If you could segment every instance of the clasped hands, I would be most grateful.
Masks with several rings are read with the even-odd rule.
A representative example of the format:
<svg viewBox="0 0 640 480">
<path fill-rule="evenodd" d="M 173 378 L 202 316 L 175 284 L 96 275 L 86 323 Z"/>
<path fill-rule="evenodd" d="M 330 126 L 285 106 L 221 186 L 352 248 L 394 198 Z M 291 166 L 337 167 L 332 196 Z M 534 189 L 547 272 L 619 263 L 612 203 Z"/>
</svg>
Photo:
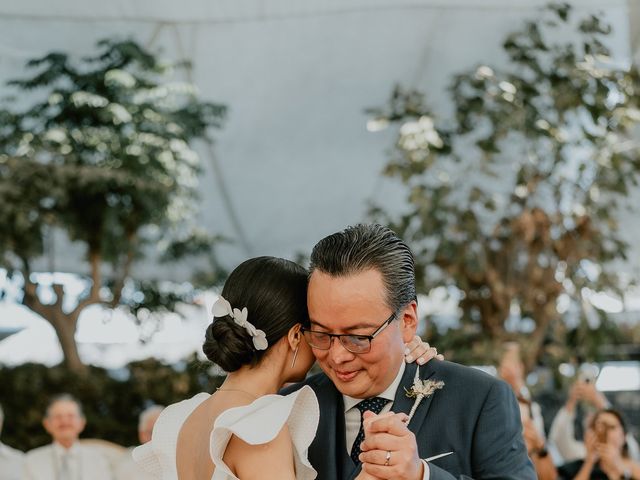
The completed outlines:
<svg viewBox="0 0 640 480">
<path fill-rule="evenodd" d="M 589 428 L 585 433 L 585 445 L 587 452 L 585 460 L 591 464 L 599 463 L 602 471 L 606 474 L 608 478 L 621 478 L 624 472 L 625 468 L 624 462 L 620 450 L 607 443 L 603 443 L 598 440 L 596 432 Z"/>
<path fill-rule="evenodd" d="M 362 470 L 355 480 L 376 480 L 387 479 L 410 480 L 419 480 L 423 478 L 424 466 L 419 457 L 415 435 L 407 428 L 408 414 L 388 412 L 378 415 L 368 411 L 363 414 L 363 426 L 365 434 L 365 439 L 361 445 L 360 459 L 362 463 Z"/>
</svg>

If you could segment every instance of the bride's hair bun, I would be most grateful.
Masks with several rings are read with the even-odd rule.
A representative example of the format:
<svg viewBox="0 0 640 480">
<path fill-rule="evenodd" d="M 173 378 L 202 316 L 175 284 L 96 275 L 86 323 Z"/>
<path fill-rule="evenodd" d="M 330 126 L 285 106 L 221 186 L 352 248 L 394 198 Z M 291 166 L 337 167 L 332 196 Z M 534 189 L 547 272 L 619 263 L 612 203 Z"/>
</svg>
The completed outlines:
<svg viewBox="0 0 640 480">
<path fill-rule="evenodd" d="M 234 269 L 225 283 L 222 294 L 232 307 L 241 310 L 247 308 L 247 319 L 255 328 L 265 332 L 268 345 L 267 350 L 256 350 L 251 336 L 246 329 L 236 324 L 233 318 L 227 316 L 214 318 L 206 331 L 203 351 L 207 358 L 218 365 L 226 372 L 233 372 L 245 365 L 257 365 L 266 353 L 276 343 L 297 323 L 308 325 L 309 321 L 306 303 L 306 294 L 308 274 L 304 268 L 290 261 L 273 257 L 257 257 L 244 262 Z"/>
<path fill-rule="evenodd" d="M 252 339 L 247 333 L 245 329 L 237 325 L 229 316 L 215 318 L 213 322 L 208 326 L 205 336 L 205 341 L 203 345 L 203 352 L 209 360 L 218 365 L 226 372 L 232 372 L 238 370 L 242 365 L 256 362 L 256 351 L 253 347 Z"/>
</svg>

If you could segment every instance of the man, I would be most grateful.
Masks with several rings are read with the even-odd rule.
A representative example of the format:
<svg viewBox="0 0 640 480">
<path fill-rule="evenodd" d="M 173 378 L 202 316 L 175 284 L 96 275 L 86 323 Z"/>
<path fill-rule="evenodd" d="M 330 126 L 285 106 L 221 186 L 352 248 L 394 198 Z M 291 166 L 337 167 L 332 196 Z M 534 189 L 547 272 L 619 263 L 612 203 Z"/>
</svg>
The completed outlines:
<svg viewBox="0 0 640 480">
<path fill-rule="evenodd" d="M 26 478 L 32 480 L 110 480 L 111 476 L 108 463 L 103 456 L 91 448 L 80 445 L 77 439 L 87 423 L 79 403 L 75 398 L 67 394 L 62 394 L 52 399 L 48 405 L 43 423 L 44 428 L 51 436 L 53 440 L 52 444 L 37 448 L 27 453 L 26 458 Z"/>
<path fill-rule="evenodd" d="M 12 448 L 0 442 L 0 480 L 22 480 L 22 474 L 24 454 L 20 451 Z M 0 405 L 0 434 L 2 430 L 4 418 L 4 413 L 2 408 Z"/>
<path fill-rule="evenodd" d="M 418 323 L 413 255 L 407 245 L 390 230 L 379 225 L 358 225 L 324 238 L 314 247 L 311 257 L 308 303 L 311 327 L 304 333 L 323 372 L 304 381 L 315 390 L 320 406 L 320 420 L 317 434 L 309 450 L 309 458 L 320 479 L 354 479 L 362 469 L 372 478 L 417 480 L 421 479 L 440 480 L 459 478 L 528 480 L 537 478 L 524 446 L 517 402 L 508 385 L 479 371 L 445 361 L 431 362 L 421 367 L 403 362 L 404 343 L 413 337 Z M 432 392 L 420 401 L 409 398 L 416 372 Z M 367 419 L 366 438 L 361 428 L 363 416 Z M 415 413 L 407 425 L 407 415 L 414 405 Z M 374 410 L 378 417 L 360 411 Z M 384 414 L 390 410 L 398 415 Z"/>
<path fill-rule="evenodd" d="M 156 477 L 145 471 L 132 459 L 132 448 L 127 450 L 123 458 L 117 468 L 115 474 L 116 480 L 152 480 Z M 158 405 L 154 405 L 145 409 L 139 416 L 138 429 L 138 437 L 141 445 L 151 441 L 153 428 L 164 407 Z"/>
</svg>

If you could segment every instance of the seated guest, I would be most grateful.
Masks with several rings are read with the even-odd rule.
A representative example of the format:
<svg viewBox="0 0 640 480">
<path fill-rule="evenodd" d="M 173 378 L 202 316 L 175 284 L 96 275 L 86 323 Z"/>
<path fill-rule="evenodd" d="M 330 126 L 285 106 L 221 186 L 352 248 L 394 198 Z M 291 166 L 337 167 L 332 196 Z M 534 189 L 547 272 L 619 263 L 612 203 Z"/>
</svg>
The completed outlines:
<svg viewBox="0 0 640 480">
<path fill-rule="evenodd" d="M 53 440 L 51 444 L 32 450 L 26 454 L 25 469 L 25 478 L 29 480 L 111 480 L 111 476 L 108 463 L 105 458 L 94 449 L 79 444 L 78 438 L 86 425 L 86 421 L 79 402 L 72 395 L 64 394 L 53 398 L 48 405 L 43 422 L 44 429 L 51 435 Z"/>
<path fill-rule="evenodd" d="M 18 450 L 12 448 L 0 442 L 0 480 L 22 480 L 22 475 L 24 453 Z M 2 430 L 4 418 L 4 413 L 0 405 L 0 434 Z"/>
<path fill-rule="evenodd" d="M 133 448 L 127 450 L 116 470 L 115 475 L 116 480 L 153 480 L 155 477 L 145 471 L 133 460 L 132 453 Z M 158 405 L 154 405 L 144 410 L 139 416 L 138 429 L 138 436 L 140 444 L 144 444 L 151 441 L 153 428 L 164 407 Z"/>
<path fill-rule="evenodd" d="M 625 423 L 620 413 L 613 409 L 605 409 L 597 412 L 592 418 L 584 436 L 584 442 L 586 453 L 585 458 L 565 464 L 558 469 L 561 479 L 566 480 L 623 480 L 640 479 L 640 464 L 629 458 L 626 437 L 627 433 Z"/>
</svg>

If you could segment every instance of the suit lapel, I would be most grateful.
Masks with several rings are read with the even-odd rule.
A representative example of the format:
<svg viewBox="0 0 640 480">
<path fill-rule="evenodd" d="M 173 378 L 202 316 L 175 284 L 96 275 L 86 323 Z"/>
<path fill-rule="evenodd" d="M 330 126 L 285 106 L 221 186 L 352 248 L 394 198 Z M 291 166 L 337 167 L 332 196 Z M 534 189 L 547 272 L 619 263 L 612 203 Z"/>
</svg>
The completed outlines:
<svg viewBox="0 0 640 480">
<path fill-rule="evenodd" d="M 407 413 L 408 415 L 416 400 L 407 396 L 405 389 L 410 390 L 413 384 L 416 371 L 418 367 L 414 362 L 406 365 L 405 371 L 396 393 L 392 407 L 392 411 L 396 413 Z M 434 395 L 429 396 L 421 401 L 408 426 L 409 430 L 417 435 L 420 429 L 425 423 L 425 419 L 429 410 Z M 428 363 L 420 368 L 420 378 L 423 380 L 429 378 L 435 373 Z"/>
</svg>

